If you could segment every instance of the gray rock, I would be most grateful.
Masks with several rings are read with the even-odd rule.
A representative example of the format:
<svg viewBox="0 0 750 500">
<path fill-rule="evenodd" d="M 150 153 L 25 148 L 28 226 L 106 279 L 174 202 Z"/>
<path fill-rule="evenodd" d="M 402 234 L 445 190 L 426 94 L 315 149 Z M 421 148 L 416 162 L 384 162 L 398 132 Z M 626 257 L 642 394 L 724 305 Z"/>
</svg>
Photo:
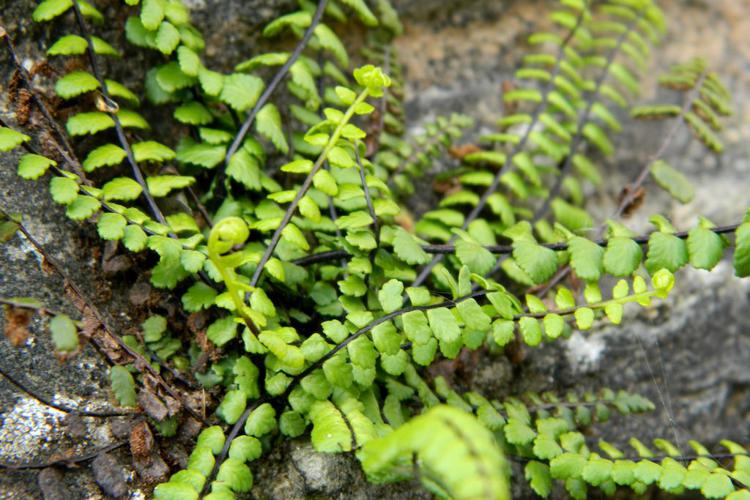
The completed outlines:
<svg viewBox="0 0 750 500">
<path fill-rule="evenodd" d="M 106 495 L 116 498 L 122 497 L 128 493 L 128 486 L 126 482 L 126 475 L 123 467 L 113 456 L 108 453 L 104 453 L 96 457 L 91 464 L 91 468 L 96 482 Z"/>
<path fill-rule="evenodd" d="M 408 499 L 426 499 L 432 497 L 422 491 L 414 481 L 387 485 L 373 485 L 367 482 L 356 459 L 350 454 L 323 454 L 315 452 L 308 440 L 300 440 L 276 442 L 272 451 L 253 470 L 255 482 L 252 492 L 253 497 L 265 500 L 306 499 L 366 500 L 371 498 Z"/>
<path fill-rule="evenodd" d="M 347 477 L 341 474 L 342 466 L 346 463 L 346 459 L 341 455 L 329 455 L 318 453 L 313 449 L 311 445 L 307 444 L 293 450 L 291 456 L 292 461 L 296 469 L 301 475 L 306 487 L 309 491 L 329 495 L 338 491 L 347 483 Z"/>
<path fill-rule="evenodd" d="M 142 481 L 149 485 L 154 485 L 166 481 L 169 477 L 170 468 L 169 467 L 161 456 L 156 451 L 148 457 L 143 459 L 134 456 L 133 462 L 140 481 Z"/>
<path fill-rule="evenodd" d="M 44 499 L 45 500 L 65 500 L 70 498 L 70 493 L 64 482 L 64 477 L 62 472 L 56 468 L 50 467 L 41 470 L 38 475 L 38 484 Z"/>
</svg>

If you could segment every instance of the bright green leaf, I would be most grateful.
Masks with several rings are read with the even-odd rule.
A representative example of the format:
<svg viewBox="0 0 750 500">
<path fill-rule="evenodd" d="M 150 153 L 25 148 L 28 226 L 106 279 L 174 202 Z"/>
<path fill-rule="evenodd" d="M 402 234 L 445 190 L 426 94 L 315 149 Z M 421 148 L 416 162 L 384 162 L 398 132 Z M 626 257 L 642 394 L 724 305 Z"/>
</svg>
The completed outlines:
<svg viewBox="0 0 750 500">
<path fill-rule="evenodd" d="M 66 314 L 61 314 L 54 317 L 49 323 L 49 327 L 54 345 L 56 350 L 62 352 L 71 352 L 77 350 L 79 345 L 77 328 L 71 319 Z"/>
</svg>

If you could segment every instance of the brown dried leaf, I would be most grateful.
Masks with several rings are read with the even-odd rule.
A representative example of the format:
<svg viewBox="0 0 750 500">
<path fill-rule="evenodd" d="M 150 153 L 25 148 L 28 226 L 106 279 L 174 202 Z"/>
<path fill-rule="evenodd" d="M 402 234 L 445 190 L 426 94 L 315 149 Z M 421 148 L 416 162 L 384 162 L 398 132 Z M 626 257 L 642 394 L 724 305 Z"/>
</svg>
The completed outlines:
<svg viewBox="0 0 750 500">
<path fill-rule="evenodd" d="M 22 80 L 20 73 L 15 69 L 8 83 L 7 90 L 8 101 L 12 103 L 16 101 L 18 91 L 21 88 Z"/>
<path fill-rule="evenodd" d="M 435 180 L 433 183 L 433 188 L 436 192 L 447 195 L 461 189 L 461 185 L 458 179 L 454 178 L 452 178 L 442 181 Z"/>
<path fill-rule="evenodd" d="M 465 144 L 451 147 L 448 151 L 451 156 L 456 159 L 460 160 L 469 154 L 477 152 L 482 151 L 482 148 L 474 144 Z"/>
<path fill-rule="evenodd" d="M 29 337 L 30 333 L 28 329 L 33 312 L 27 309 L 9 306 L 3 306 L 4 311 L 5 323 L 4 333 L 12 345 L 16 347 L 23 345 Z"/>
<path fill-rule="evenodd" d="M 48 275 L 52 275 L 56 274 L 56 269 L 53 264 L 49 263 L 46 258 L 42 257 L 41 264 L 41 268 L 44 273 Z"/>
<path fill-rule="evenodd" d="M 32 79 L 35 75 L 40 74 L 49 78 L 54 78 L 57 74 L 56 70 L 45 60 L 41 60 L 34 63 L 29 71 L 29 75 Z M 69 69 L 70 72 L 74 69 L 83 69 L 83 65 L 79 62 L 78 67 Z"/>
<path fill-rule="evenodd" d="M 161 422 L 167 417 L 168 409 L 166 405 L 152 392 L 148 390 L 143 389 L 138 392 L 138 402 L 139 404 L 146 414 L 155 420 Z"/>
<path fill-rule="evenodd" d="M 80 332 L 84 337 L 91 338 L 95 337 L 99 332 L 101 325 L 99 321 L 90 313 L 88 309 L 85 311 L 82 322 L 82 327 Z"/>
<path fill-rule="evenodd" d="M 132 428 L 129 439 L 131 452 L 134 457 L 148 457 L 152 452 L 154 444 L 154 438 L 147 421 L 141 421 Z"/>
<path fill-rule="evenodd" d="M 207 314 L 204 310 L 199 312 L 191 313 L 187 319 L 187 327 L 192 333 L 196 333 L 202 330 L 204 330 L 208 319 Z"/>
<path fill-rule="evenodd" d="M 17 99 L 15 103 L 16 107 L 16 118 L 19 125 L 24 126 L 28 124 L 31 114 L 31 105 L 32 94 L 26 89 L 20 89 L 18 92 Z"/>
<path fill-rule="evenodd" d="M 627 184 L 623 189 L 619 195 L 618 200 L 618 205 L 623 203 L 624 200 L 629 200 L 627 205 L 624 208 L 622 216 L 626 218 L 631 216 L 634 212 L 638 210 L 645 200 L 646 194 L 646 190 L 641 186 L 634 191 L 633 190 L 633 186 Z"/>
</svg>

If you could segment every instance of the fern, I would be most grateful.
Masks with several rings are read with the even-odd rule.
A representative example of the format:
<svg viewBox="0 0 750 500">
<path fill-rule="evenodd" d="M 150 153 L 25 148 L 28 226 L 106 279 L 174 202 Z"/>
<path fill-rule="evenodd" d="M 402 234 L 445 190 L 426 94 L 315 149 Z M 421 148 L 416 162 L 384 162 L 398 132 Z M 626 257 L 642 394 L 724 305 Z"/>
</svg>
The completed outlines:
<svg viewBox="0 0 750 500">
<path fill-rule="evenodd" d="M 534 223 L 541 218 L 556 200 L 568 171 L 575 165 L 584 164 L 579 149 L 587 142 L 605 154 L 611 153 L 612 146 L 607 134 L 595 119 L 616 132 L 621 126 L 601 100 L 613 101 L 618 105 L 624 105 L 622 94 L 606 81 L 611 74 L 618 84 L 630 83 L 634 76 L 616 59 L 629 36 L 640 36 L 641 29 L 655 36 L 662 29 L 659 11 L 650 2 L 643 2 L 639 11 L 627 6 L 605 4 L 597 10 L 584 2 L 575 2 L 552 14 L 552 22 L 568 31 L 565 37 L 550 33 L 536 34 L 529 39 L 536 46 L 548 42 L 557 48 L 556 56 L 543 53 L 531 55 L 525 61 L 528 66 L 519 71 L 518 77 L 545 83 L 542 91 L 532 87 L 512 90 L 503 97 L 511 109 L 531 103 L 533 113 L 514 112 L 498 121 L 504 133 L 487 139 L 505 146 L 505 150 L 466 157 L 470 162 L 475 157 L 480 166 L 491 164 L 498 171 L 493 175 L 487 171 L 462 173 L 458 177 L 463 189 L 471 192 L 475 186 L 483 191 L 482 196 L 464 198 L 471 209 L 457 227 L 478 233 L 481 222 L 474 223 L 487 205 L 510 226 L 516 217 L 509 208 L 508 197 L 516 197 L 523 202 L 534 196 L 546 196 L 546 201 L 533 217 Z M 451 228 L 432 222 L 423 226 L 422 236 L 452 242 Z M 552 166 L 560 162 L 561 166 L 554 184 L 548 191 L 541 185 L 544 172 L 555 173 Z M 418 276 L 413 284 L 418 285 L 425 281 L 434 267 L 443 260 L 438 255 Z M 507 226 L 500 225 L 483 231 L 486 244 L 492 242 Z M 591 67 L 601 68 L 595 81 L 586 77 Z M 575 192 L 580 190 L 576 181 L 567 181 L 567 188 Z M 583 58 L 578 51 L 594 51 L 592 55 Z M 508 194 L 498 193 L 500 187 L 508 190 Z M 543 130 L 536 130 L 537 123 L 544 126 Z M 513 130 L 507 127 L 521 127 L 520 131 Z M 597 54 L 604 48 L 605 56 Z M 618 36 L 612 38 L 613 30 Z"/>
<path fill-rule="evenodd" d="M 370 441 L 357 454 L 369 479 L 380 482 L 408 477 L 412 470 L 412 456 L 416 455 L 416 460 L 421 470 L 421 480 L 426 487 L 440 495 L 458 498 L 477 498 L 502 499 L 510 497 L 507 477 L 506 464 L 490 433 L 476 419 L 453 407 L 437 405 L 383 438 Z M 449 448 L 456 462 L 444 460 L 444 452 Z"/>
<path fill-rule="evenodd" d="M 635 118 L 656 119 L 673 118 L 686 124 L 697 139 L 713 152 L 720 153 L 724 146 L 716 134 L 723 129 L 721 118 L 731 114 L 729 102 L 731 97 L 717 75 L 708 68 L 706 62 L 700 59 L 695 59 L 686 63 L 674 66 L 658 80 L 663 87 L 687 93 L 683 107 L 667 105 L 647 105 L 634 107 L 631 113 Z M 693 196 L 693 188 L 688 180 L 679 172 L 658 158 L 649 168 L 654 181 L 674 198 L 683 203 L 689 202 Z"/>
<path fill-rule="evenodd" d="M 206 320 L 199 336 L 177 329 L 171 318 L 152 313 L 118 341 L 128 356 L 118 358 L 109 378 L 118 403 L 135 407 L 159 367 L 186 393 L 197 389 L 189 374 L 217 399 L 209 420 L 223 423 L 202 429 L 185 467 L 153 491 L 156 498 L 230 498 L 253 489 L 252 463 L 268 452 L 275 436 L 297 437 L 309 432 L 314 449 L 324 453 L 354 452 L 371 481 L 390 482 L 417 475 L 427 489 L 442 498 L 508 498 L 510 460 L 520 463 L 533 491 L 546 498 L 558 480 L 574 498 L 583 498 L 590 486 L 612 495 L 620 486 L 641 494 L 650 484 L 672 494 L 694 489 L 709 497 L 744 498 L 750 475 L 746 453 L 740 444 L 724 441 L 727 453 L 713 455 L 696 442 L 689 456 L 664 439 L 653 442 L 658 452 L 633 439 L 631 455 L 604 441 L 593 452 L 583 430 L 605 422 L 613 411 L 627 416 L 654 409 L 649 400 L 623 391 L 516 395 L 500 401 L 429 375 L 424 368 L 478 348 L 499 356 L 511 345 L 533 348 L 603 324 L 625 322 L 628 303 L 647 309 L 670 294 L 683 267 L 713 270 L 730 247 L 736 276 L 750 276 L 750 221 L 719 227 L 703 216 L 688 230 L 678 230 L 665 216 L 651 214 L 652 232 L 636 235 L 620 218 L 636 208 L 638 193 L 648 176 L 683 204 L 695 196 L 689 179 L 661 158 L 677 128 L 685 124 L 710 151 L 721 152 L 722 119 L 731 112 L 730 96 L 717 75 L 700 59 L 672 67 L 659 81 L 665 87 L 686 93 L 682 106 L 658 104 L 631 107 L 652 49 L 665 31 L 663 15 L 652 0 L 563 1 L 550 15 L 551 31 L 530 35 L 531 48 L 503 96 L 505 108 L 494 132 L 482 134 L 477 145 L 458 144 L 474 124 L 466 115 L 439 117 L 419 134 L 407 134 L 403 77 L 393 40 L 403 29 L 389 1 L 303 1 L 267 24 L 261 33 L 279 45 L 224 72 L 207 67 L 203 37 L 180 0 L 128 2 L 125 36 L 134 47 L 157 52 L 160 63 L 145 72 L 143 96 L 103 74 L 101 57 L 117 66 L 121 49 L 89 32 L 104 16 L 84 0 L 44 0 L 31 15 L 36 22 L 56 21 L 62 34 L 46 51 L 55 60 L 83 56 L 84 66 L 58 76 L 54 92 L 74 109 L 62 128 L 41 98 L 33 99 L 53 137 L 44 141 L 22 121 L 0 124 L 0 152 L 22 150 L 17 171 L 24 180 L 48 182 L 50 194 L 73 221 L 94 221 L 99 236 L 135 253 L 150 251 L 150 282 L 178 298 L 184 312 Z M 597 165 L 614 152 L 627 109 L 633 118 L 674 120 L 662 146 L 652 154 L 610 218 L 600 222 L 585 208 L 586 193 L 603 178 Z M 78 352 L 85 324 L 57 314 L 48 324 L 61 359 Z M 179 124 L 180 136 L 155 141 L 140 107 L 146 102 Z M 433 174 L 438 205 L 414 217 L 403 207 Z M 362 54 L 350 54 L 341 36 L 357 21 L 366 31 Z M 38 94 L 8 35 L 4 36 L 19 79 L 32 98 Z M 0 240 L 8 240 L 22 225 L 3 212 Z M 177 419 L 153 418 L 165 433 Z M 62 22 L 67 11 L 75 21 L 75 34 Z M 197 416 L 197 411 L 184 401 L 182 409 Z M 435 164 L 449 167 L 435 175 Z"/>
<path fill-rule="evenodd" d="M 416 137 L 414 146 L 409 144 L 397 138 L 385 134 L 381 134 L 382 149 L 375 160 L 380 164 L 394 171 L 388 177 L 390 186 L 398 186 L 399 191 L 405 194 L 410 194 L 414 192 L 414 187 L 410 178 L 419 177 L 434 158 L 439 156 L 444 148 L 461 138 L 464 130 L 472 125 L 472 120 L 465 116 L 455 114 L 448 117 L 440 117 L 432 124 L 426 125 L 424 134 Z"/>
</svg>

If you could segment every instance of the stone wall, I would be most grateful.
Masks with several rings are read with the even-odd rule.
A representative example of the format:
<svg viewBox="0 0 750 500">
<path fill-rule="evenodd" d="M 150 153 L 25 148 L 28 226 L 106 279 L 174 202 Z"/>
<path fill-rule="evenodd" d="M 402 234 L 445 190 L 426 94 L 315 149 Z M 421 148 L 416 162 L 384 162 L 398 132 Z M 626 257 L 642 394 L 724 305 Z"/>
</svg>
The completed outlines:
<svg viewBox="0 0 750 500">
<path fill-rule="evenodd" d="M 750 327 L 746 321 L 750 298 L 750 284 L 732 279 L 730 265 L 721 265 L 715 272 L 685 271 L 678 275 L 678 291 L 665 303 L 647 311 L 631 311 L 623 328 L 608 328 L 529 352 L 523 362 L 514 366 L 504 358 L 478 359 L 469 384 L 497 397 L 526 390 L 561 390 L 610 386 L 645 393 L 657 404 L 657 411 L 647 416 L 618 419 L 592 432 L 592 439 L 599 437 L 623 444 L 629 436 L 695 438 L 710 444 L 723 437 L 747 441 L 750 412 Z M 409 83 L 407 93 L 410 127 L 417 132 L 423 122 L 440 113 L 460 111 L 477 116 L 480 128 L 490 128 L 501 112 L 501 87 L 526 49 L 525 35 L 545 23 L 540 14 L 552 4 L 548 1 L 400 0 L 406 31 L 397 44 Z M 735 96 L 736 113 L 726 134 L 727 151 L 721 158 L 709 154 L 682 132 L 668 153 L 668 160 L 691 177 L 698 188 L 694 202 L 682 207 L 652 188 L 633 225 L 638 229 L 647 229 L 645 214 L 662 211 L 683 228 L 693 223 L 696 214 L 705 214 L 719 224 L 735 222 L 750 203 L 750 165 L 747 146 L 750 138 L 750 43 L 750 0 L 662 1 L 671 27 L 664 44 L 656 49 L 642 99 L 653 99 L 655 76 L 670 63 L 703 55 L 722 73 Z M 90 229 L 68 222 L 50 199 L 43 185 L 19 180 L 14 174 L 15 160 L 4 154 L 0 159 L 0 197 L 3 208 L 19 213 L 36 236 L 97 301 L 123 334 L 135 324 L 128 315 L 131 301 L 141 300 L 132 288 L 136 274 L 126 270 L 114 277 L 103 272 L 97 240 Z M 0 380 L 0 462 L 38 461 L 71 449 L 76 454 L 122 439 L 128 427 L 119 419 L 70 418 L 24 395 L 6 381 Z M 380 489 L 366 484 L 353 457 L 317 455 L 305 440 L 295 440 L 278 447 L 256 472 L 255 496 L 259 498 L 415 498 L 421 495 L 412 483 Z M 92 350 L 63 365 L 54 358 L 48 337 L 34 318 L 26 347 L 14 348 L 0 338 L 0 368 L 58 402 L 104 409 L 110 401 L 105 365 Z M 101 494 L 93 473 L 111 494 L 126 489 L 138 497 L 139 486 L 128 454 L 122 449 L 93 467 L 63 473 L 12 472 L 0 474 L 2 498 L 84 498 Z M 292 1 L 190 0 L 196 22 L 207 34 L 209 45 L 223 48 L 207 53 L 220 65 L 231 65 L 252 53 L 258 25 Z M 74 313 L 62 294 L 62 281 L 41 271 L 38 257 L 27 243 L 18 238 L 0 248 L 0 296 L 35 295 L 51 307 Z M 618 154 L 608 165 L 604 192 L 592 195 L 591 204 L 601 216 L 609 212 L 620 187 L 638 171 L 665 132 L 662 124 L 631 125 L 617 138 Z M 37 54 L 48 29 L 28 28 L 30 0 L 0 0 L 0 22 L 18 39 L 24 55 Z M 0 58 L 2 82 L 7 82 L 5 60 Z M 181 453 L 178 440 L 170 452 Z"/>
</svg>

